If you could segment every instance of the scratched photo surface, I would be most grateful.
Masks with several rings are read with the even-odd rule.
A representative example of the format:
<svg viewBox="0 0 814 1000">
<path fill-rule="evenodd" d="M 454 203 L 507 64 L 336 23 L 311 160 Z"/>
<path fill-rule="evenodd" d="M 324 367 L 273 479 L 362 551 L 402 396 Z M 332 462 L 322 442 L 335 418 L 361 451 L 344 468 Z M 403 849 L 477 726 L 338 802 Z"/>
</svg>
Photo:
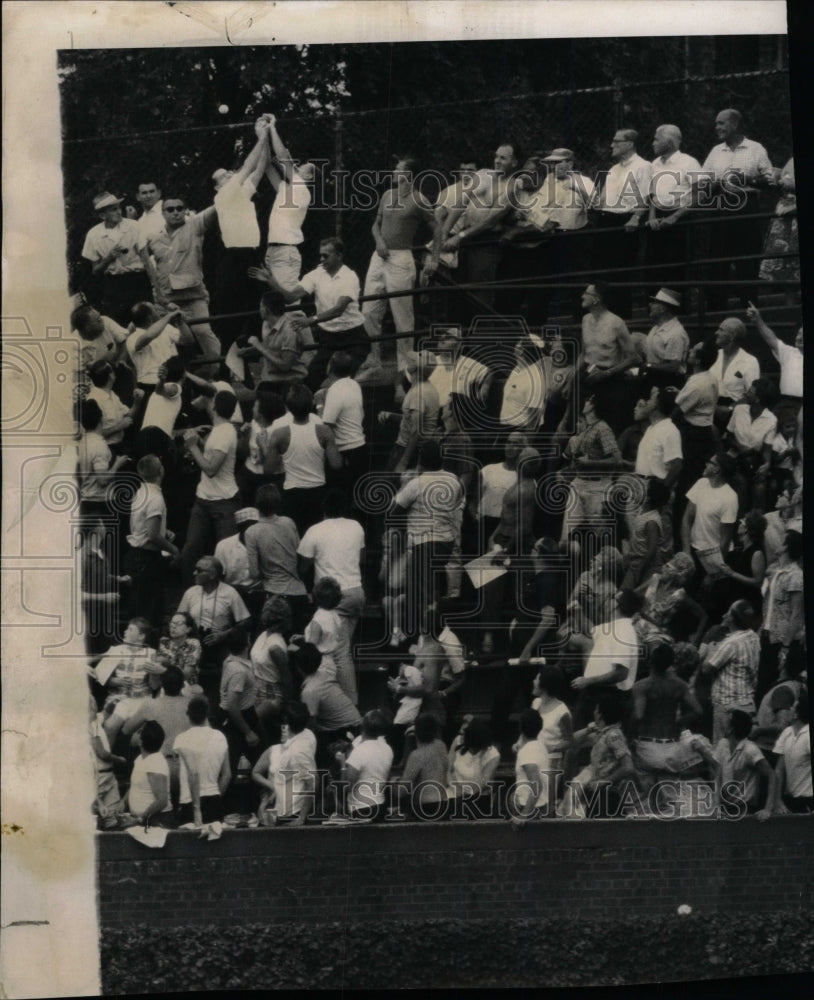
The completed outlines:
<svg viewBox="0 0 814 1000">
<path fill-rule="evenodd" d="M 759 736 L 745 802 L 729 711 L 779 713 L 798 739 L 805 664 L 802 581 L 802 334 L 786 11 L 782 3 L 648 5 L 648 35 L 627 3 L 509 3 L 53 4 L 5 5 L 3 411 L 3 946 L 1 990 L 11 997 L 214 989 L 540 985 L 591 985 L 692 978 L 802 970 L 710 930 L 719 909 L 786 914 L 797 955 L 809 937 L 806 817 L 780 817 L 791 778 L 775 788 L 778 728 Z M 707 959 L 660 967 L 656 948 L 642 967 L 591 930 L 604 958 L 577 968 L 535 952 L 536 927 L 562 920 L 564 939 L 631 915 Z M 648 714 L 646 679 L 657 647 L 675 684 L 666 730 Z M 747 689 L 723 688 L 703 664 L 723 660 L 731 633 L 755 674 Z M 168 741 L 195 728 L 213 733 L 203 814 L 195 806 L 203 750 Z M 767 882 L 799 877 L 799 894 L 736 883 L 737 866 L 750 858 Z M 383 789 L 414 750 L 418 798 Z M 315 747 L 297 715 L 283 713 L 300 696 L 317 719 Z M 559 744 L 538 735 L 540 717 L 569 715 Z M 397 940 L 405 921 L 407 959 L 378 945 L 377 926 Z M 683 762 L 639 770 L 668 744 Z M 477 922 L 458 962 L 449 959 L 467 919 Z M 293 793 L 279 756 L 308 772 Z M 444 943 L 424 960 L 415 926 Z M 734 155 L 744 172 L 731 187 L 719 163 Z M 210 703 L 198 722 L 185 708 L 203 693 Z M 771 701 L 776 683 L 788 681 L 791 704 Z M 779 572 L 791 611 L 778 619 Z M 494 941 L 495 918 L 507 920 L 509 940 Z"/>
</svg>

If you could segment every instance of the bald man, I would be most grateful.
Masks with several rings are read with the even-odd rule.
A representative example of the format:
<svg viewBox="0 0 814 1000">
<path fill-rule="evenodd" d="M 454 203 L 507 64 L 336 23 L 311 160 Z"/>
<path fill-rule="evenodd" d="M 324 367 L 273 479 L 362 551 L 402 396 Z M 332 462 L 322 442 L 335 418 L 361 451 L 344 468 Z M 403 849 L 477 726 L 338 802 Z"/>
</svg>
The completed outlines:
<svg viewBox="0 0 814 1000">
<path fill-rule="evenodd" d="M 711 176 L 711 191 L 714 196 L 726 199 L 726 205 L 721 204 L 716 216 L 719 220 L 710 224 L 709 258 L 739 255 L 761 255 L 766 220 L 748 218 L 761 210 L 761 191 L 776 184 L 771 163 L 764 146 L 744 137 L 740 112 L 730 107 L 718 113 L 713 127 L 720 142 L 713 147 L 702 166 Z M 758 259 L 708 265 L 707 276 L 709 281 L 724 281 L 730 278 L 743 281 L 755 281 L 754 285 L 730 288 L 709 286 L 705 292 L 709 309 L 726 310 L 731 291 L 737 295 L 745 307 L 750 299 L 755 302 L 759 284 L 756 280 L 760 263 Z"/>
<path fill-rule="evenodd" d="M 647 265 L 661 265 L 658 270 L 647 271 L 648 281 L 658 285 L 684 280 L 686 276 L 686 262 L 689 258 L 686 227 L 676 225 L 690 208 L 693 186 L 701 171 L 700 163 L 693 157 L 680 151 L 682 133 L 676 125 L 662 124 L 656 129 L 652 145 L 657 157 L 652 161 L 649 197 L 649 215 L 646 223 L 648 231 L 645 257 Z"/>
<path fill-rule="evenodd" d="M 718 381 L 719 393 L 716 410 L 715 423 L 720 429 L 727 425 L 735 405 L 743 401 L 754 380 L 760 377 L 760 368 L 757 358 L 745 351 L 741 346 L 746 334 L 745 324 L 735 316 L 723 319 L 715 333 L 715 344 L 719 351 L 715 362 L 710 369 L 710 374 Z"/>
<path fill-rule="evenodd" d="M 610 151 L 613 163 L 594 201 L 590 224 L 604 231 L 593 240 L 591 261 L 594 272 L 616 267 L 633 268 L 637 262 L 641 232 L 648 215 L 648 200 L 652 169 L 651 164 L 637 153 L 638 132 L 633 129 L 618 129 L 611 140 Z M 611 305 L 620 315 L 630 318 L 632 310 L 632 288 L 617 288 Z M 636 280 L 630 272 L 612 276 L 600 275 L 607 280 L 629 281 Z"/>
</svg>

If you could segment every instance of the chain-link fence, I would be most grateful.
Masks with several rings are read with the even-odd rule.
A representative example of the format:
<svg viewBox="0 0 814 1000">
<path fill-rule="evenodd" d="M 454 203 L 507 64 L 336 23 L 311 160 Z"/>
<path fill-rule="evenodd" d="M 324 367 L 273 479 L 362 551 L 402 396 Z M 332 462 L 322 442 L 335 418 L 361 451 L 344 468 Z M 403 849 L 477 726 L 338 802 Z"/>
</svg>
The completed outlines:
<svg viewBox="0 0 814 1000">
<path fill-rule="evenodd" d="M 347 247 L 346 262 L 363 277 L 373 244 L 370 232 L 377 200 L 396 155 L 415 154 L 426 171 L 421 190 L 431 199 L 459 163 L 474 156 L 480 166 L 491 165 L 494 148 L 502 140 L 513 139 L 525 150 L 546 150 L 563 145 L 575 151 L 577 169 L 590 176 L 610 166 L 610 139 L 616 127 L 634 127 L 640 132 L 639 152 L 652 159 L 651 138 L 657 125 L 670 122 L 682 128 L 684 149 L 702 162 L 716 140 L 712 125 L 718 109 L 731 106 L 743 110 L 747 134 L 765 145 L 774 164 L 781 167 L 792 153 L 787 69 L 783 65 L 765 66 L 766 58 L 753 60 L 765 67 L 709 76 L 693 72 L 693 61 L 678 43 L 650 49 L 642 65 L 627 65 L 627 75 L 602 86 L 570 86 L 541 92 L 483 97 L 415 106 L 279 119 L 279 129 L 295 156 L 320 164 L 313 205 L 306 220 L 304 267 L 316 266 L 316 250 L 320 237 L 341 232 Z M 155 180 L 165 193 L 182 193 L 196 210 L 212 203 L 212 174 L 218 167 L 235 167 L 248 152 L 255 138 L 250 119 L 246 123 L 165 129 L 140 134 L 65 138 L 63 160 L 69 263 L 72 291 L 83 289 L 89 275 L 80 258 L 85 232 L 99 220 L 92 213 L 92 196 L 108 189 L 133 200 L 139 182 Z M 274 195 L 269 185 L 262 183 L 257 198 L 262 236 Z M 575 80 L 589 75 L 584 52 L 571 75 Z M 208 241 L 205 275 L 209 274 L 218 249 Z M 365 177 L 354 201 L 350 201 L 351 178 Z M 703 50 L 693 49 L 694 61 L 703 61 Z M 631 80 L 636 75 L 651 74 L 647 79 Z"/>
</svg>

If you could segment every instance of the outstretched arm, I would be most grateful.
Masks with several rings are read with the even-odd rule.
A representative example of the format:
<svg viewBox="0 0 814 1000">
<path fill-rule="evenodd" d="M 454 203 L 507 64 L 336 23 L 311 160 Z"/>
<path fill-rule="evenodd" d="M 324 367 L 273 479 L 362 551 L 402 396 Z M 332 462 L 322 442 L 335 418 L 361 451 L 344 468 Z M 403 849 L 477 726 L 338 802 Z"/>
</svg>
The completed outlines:
<svg viewBox="0 0 814 1000">
<path fill-rule="evenodd" d="M 269 122 L 269 130 L 273 151 L 285 179 L 290 185 L 294 180 L 294 164 L 289 150 L 282 142 L 276 129 L 276 119 L 274 115 L 270 115 L 268 120 Z"/>
</svg>

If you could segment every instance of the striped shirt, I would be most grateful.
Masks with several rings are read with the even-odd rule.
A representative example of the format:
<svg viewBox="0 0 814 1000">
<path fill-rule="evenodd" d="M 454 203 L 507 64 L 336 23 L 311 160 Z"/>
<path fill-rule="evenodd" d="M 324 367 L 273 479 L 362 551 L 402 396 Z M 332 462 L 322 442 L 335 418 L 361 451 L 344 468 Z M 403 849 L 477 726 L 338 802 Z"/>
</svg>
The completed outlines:
<svg viewBox="0 0 814 1000">
<path fill-rule="evenodd" d="M 706 663 L 716 671 L 711 690 L 711 700 L 715 703 L 723 706 L 747 703 L 754 699 L 760 653 L 760 641 L 757 634 L 749 629 L 742 629 L 729 634 L 707 658 Z"/>
</svg>

